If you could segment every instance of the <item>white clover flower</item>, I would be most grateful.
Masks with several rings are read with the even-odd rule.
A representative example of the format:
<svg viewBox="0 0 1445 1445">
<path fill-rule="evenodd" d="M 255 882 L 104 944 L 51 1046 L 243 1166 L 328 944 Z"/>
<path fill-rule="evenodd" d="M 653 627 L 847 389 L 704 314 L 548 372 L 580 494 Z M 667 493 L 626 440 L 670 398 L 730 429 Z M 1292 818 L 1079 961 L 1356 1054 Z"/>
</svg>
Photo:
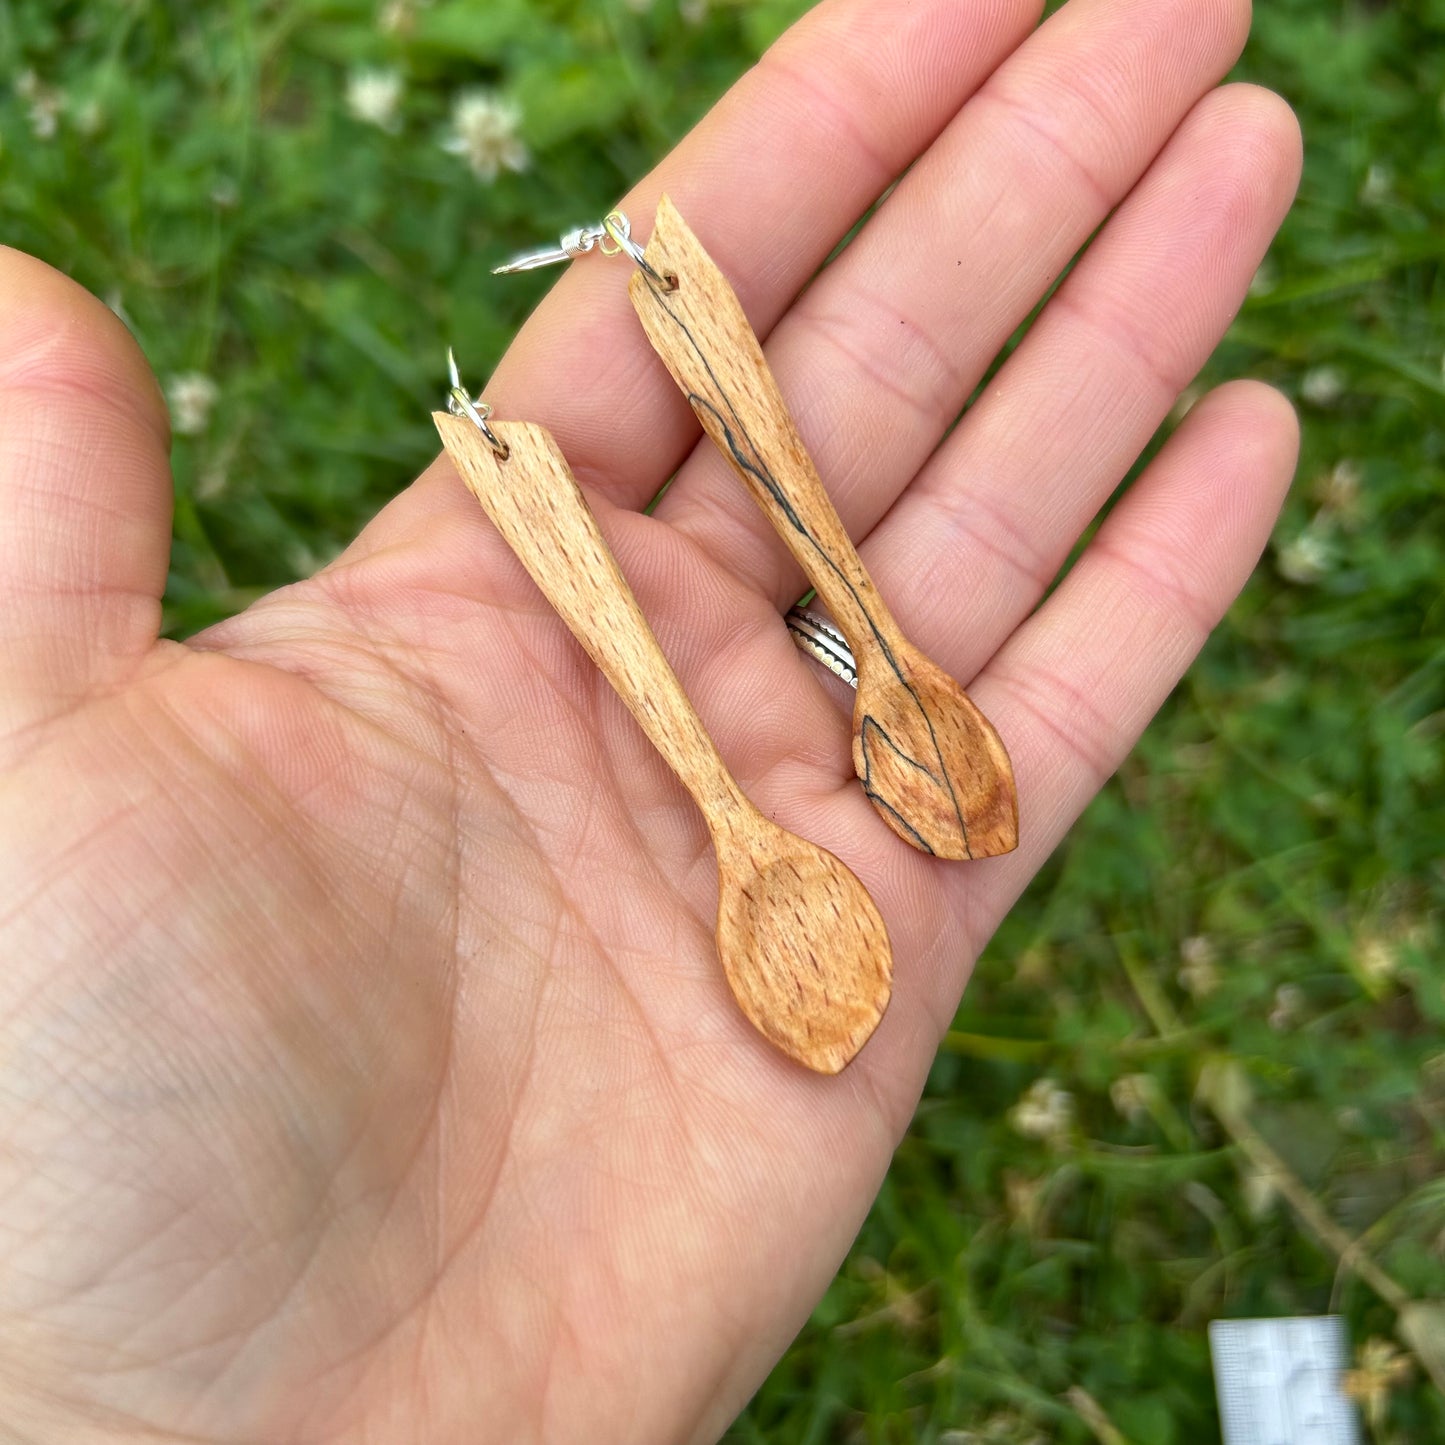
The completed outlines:
<svg viewBox="0 0 1445 1445">
<path fill-rule="evenodd" d="M 392 69 L 362 69 L 353 72 L 348 79 L 346 91 L 346 106 L 352 118 L 394 134 L 401 127 L 398 112 L 404 89 L 404 79 L 399 71 Z"/>
<path fill-rule="evenodd" d="M 1327 541 L 1316 529 L 1308 528 L 1277 548 L 1276 568 L 1285 579 L 1298 585 L 1311 585 L 1327 575 L 1333 565 L 1333 556 Z"/>
<path fill-rule="evenodd" d="M 1323 409 L 1331 408 L 1344 396 L 1345 382 L 1338 370 L 1329 366 L 1318 366 L 1307 371 L 1301 381 L 1300 394 L 1303 399 L 1313 406 Z"/>
<path fill-rule="evenodd" d="M 14 82 L 14 90 L 17 96 L 29 104 L 28 117 L 32 133 L 38 140 L 51 140 L 58 132 L 60 114 L 65 104 L 65 94 L 58 89 L 44 84 L 31 68 L 21 73 Z"/>
<path fill-rule="evenodd" d="M 1205 936 L 1192 936 L 1184 940 L 1180 947 L 1181 966 L 1176 976 L 1181 987 L 1195 999 L 1201 999 L 1211 994 L 1218 988 L 1220 980 L 1216 964 L 1216 953 L 1212 942 Z"/>
<path fill-rule="evenodd" d="M 59 104 L 37 102 L 32 105 L 29 117 L 33 135 L 39 140 L 49 140 L 54 138 L 58 132 Z"/>
<path fill-rule="evenodd" d="M 1136 1123 L 1141 1121 L 1149 1115 L 1149 1103 L 1155 1087 L 1152 1078 L 1145 1074 L 1136 1073 L 1122 1076 L 1111 1083 L 1109 1092 L 1111 1101 L 1117 1112 L 1128 1122 Z"/>
<path fill-rule="evenodd" d="M 1074 1117 L 1074 1097 L 1048 1077 L 1035 1081 L 1010 1111 L 1009 1118 L 1015 1131 L 1026 1137 L 1042 1139 L 1054 1144 L 1062 1143 L 1072 1126 Z"/>
<path fill-rule="evenodd" d="M 198 435 L 206 430 L 213 409 L 219 398 L 219 387 L 210 377 L 202 373 L 192 372 L 173 376 L 167 388 L 167 397 L 174 430 L 179 435 Z"/>
<path fill-rule="evenodd" d="M 1269 1027 L 1276 1032 L 1286 1032 L 1296 1023 L 1303 1009 L 1305 997 L 1302 989 L 1292 984 L 1283 984 L 1277 988 L 1274 998 L 1274 1005 L 1268 1016 Z"/>
<path fill-rule="evenodd" d="M 521 116 L 516 107 L 487 92 L 471 91 L 458 97 L 452 110 L 452 133 L 443 143 L 443 150 L 464 157 L 473 174 L 485 182 L 494 182 L 503 169 L 518 172 L 525 170 L 529 162 L 529 155 L 518 134 Z"/>
</svg>

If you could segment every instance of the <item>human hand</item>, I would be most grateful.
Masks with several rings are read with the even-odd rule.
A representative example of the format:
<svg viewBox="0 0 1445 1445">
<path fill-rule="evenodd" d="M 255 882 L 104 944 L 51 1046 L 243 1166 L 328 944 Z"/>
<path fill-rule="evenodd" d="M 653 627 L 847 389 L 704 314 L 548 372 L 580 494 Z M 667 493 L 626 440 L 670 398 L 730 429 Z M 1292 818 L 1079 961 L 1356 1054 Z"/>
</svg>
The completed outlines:
<svg viewBox="0 0 1445 1445">
<path fill-rule="evenodd" d="M 157 641 L 171 498 L 163 407 L 143 360 L 108 311 L 32 259 L 0 257 L 0 756 L 3 762 L 0 1042 L 1 1418 L 22 1441 L 675 1441 L 716 1437 L 803 1322 L 867 1211 L 979 948 L 1179 678 L 1259 556 L 1294 466 L 1289 407 L 1264 387 L 1235 383 L 1200 402 L 1045 603 L 1048 584 L 1227 326 L 1294 192 L 1299 136 L 1281 101 L 1245 86 L 1217 90 L 1249 23 L 1241 0 L 1075 0 L 1036 35 L 1030 0 L 827 0 L 624 202 L 640 232 L 665 186 L 738 289 L 844 518 L 905 631 L 968 686 L 1009 745 L 1020 787 L 1023 846 L 1006 860 L 943 865 L 899 844 L 855 785 L 847 696 L 793 649 L 780 618 L 802 581 L 648 349 L 627 303 L 624 263 L 574 266 L 524 330 L 486 393 L 501 417 L 545 422 L 566 450 L 664 646 L 742 784 L 765 813 L 843 857 L 874 894 L 895 942 L 895 998 L 875 1039 L 841 1079 L 810 1076 L 755 1036 L 729 998 L 712 942 L 716 878 L 701 818 L 443 462 L 396 499 L 337 563 L 184 646 Z M 1110 210 L 1108 225 L 958 430 L 944 437 L 987 365 Z M 798 295 L 871 199 L 920 157 L 861 238 Z M 655 518 L 637 511 L 681 467 Z"/>
</svg>

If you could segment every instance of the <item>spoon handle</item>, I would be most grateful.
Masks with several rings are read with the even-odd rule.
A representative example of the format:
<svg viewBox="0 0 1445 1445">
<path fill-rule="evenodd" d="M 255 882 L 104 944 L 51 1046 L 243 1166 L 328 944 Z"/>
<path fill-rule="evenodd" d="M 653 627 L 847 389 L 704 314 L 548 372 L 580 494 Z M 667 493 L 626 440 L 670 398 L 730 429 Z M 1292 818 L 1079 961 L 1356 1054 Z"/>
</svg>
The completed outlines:
<svg viewBox="0 0 1445 1445">
<path fill-rule="evenodd" d="M 439 411 L 432 416 L 447 451 L 466 484 L 547 599 L 632 712 L 651 741 L 694 798 L 714 835 L 731 832 L 743 816 L 755 813 L 731 775 L 661 649 L 562 453 L 547 430 L 527 423 L 492 423 L 493 430 L 511 454 L 501 459 L 471 421 Z"/>
<path fill-rule="evenodd" d="M 640 270 L 632 275 L 629 295 L 650 341 L 686 396 L 706 431 L 734 467 L 850 641 L 860 673 L 879 652 L 897 651 L 904 640 L 844 527 L 799 434 L 737 295 L 666 195 L 660 201 L 646 258 L 657 273 L 679 278 L 676 290 L 662 291 Z"/>
</svg>

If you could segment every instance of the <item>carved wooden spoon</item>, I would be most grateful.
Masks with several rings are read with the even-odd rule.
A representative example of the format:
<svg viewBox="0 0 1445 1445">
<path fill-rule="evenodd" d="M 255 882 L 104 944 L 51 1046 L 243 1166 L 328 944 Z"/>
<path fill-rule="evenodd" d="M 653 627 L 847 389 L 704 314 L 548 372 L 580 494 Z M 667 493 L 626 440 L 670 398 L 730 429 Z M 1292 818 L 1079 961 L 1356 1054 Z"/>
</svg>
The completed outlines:
<svg viewBox="0 0 1445 1445">
<path fill-rule="evenodd" d="M 1017 800 L 1009 757 L 997 733 L 959 685 L 906 639 L 880 597 L 818 476 L 736 295 L 669 200 L 663 196 L 645 257 L 651 272 L 640 270 L 630 280 L 630 296 L 651 342 L 681 387 L 708 433 L 730 461 L 801 566 L 849 642 L 859 672 L 853 748 L 855 767 L 871 800 L 894 831 L 923 851 L 949 859 L 979 858 L 1012 851 L 1018 840 Z"/>
<path fill-rule="evenodd" d="M 730 774 L 655 639 L 559 449 L 547 431 L 531 424 L 492 424 L 493 434 L 508 456 L 495 451 L 474 422 L 438 411 L 433 418 L 459 474 L 560 616 L 600 668 L 702 810 L 717 854 L 719 885 L 717 946 L 730 986 L 745 1015 L 777 1048 L 821 1073 L 837 1073 L 857 1054 L 885 1012 L 891 989 L 891 952 L 885 925 L 861 883 L 835 856 L 773 824 L 748 801 Z"/>
</svg>

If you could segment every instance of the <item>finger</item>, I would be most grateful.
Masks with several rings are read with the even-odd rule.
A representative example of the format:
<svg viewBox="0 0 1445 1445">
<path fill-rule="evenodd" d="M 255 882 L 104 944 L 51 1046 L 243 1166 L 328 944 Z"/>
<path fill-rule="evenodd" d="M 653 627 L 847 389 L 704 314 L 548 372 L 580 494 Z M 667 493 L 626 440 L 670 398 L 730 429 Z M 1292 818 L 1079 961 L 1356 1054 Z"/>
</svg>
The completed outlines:
<svg viewBox="0 0 1445 1445">
<path fill-rule="evenodd" d="M 1247 0 L 1073 0 L 1006 61 L 913 170 L 858 240 L 821 276 L 777 330 L 768 349 L 784 392 L 845 522 L 857 536 L 867 532 L 932 453 L 994 356 L 1091 234 L 1143 174 L 1188 110 L 1234 63 L 1248 28 Z M 720 459 L 702 450 L 670 491 L 658 513 L 696 537 L 782 602 L 800 591 L 800 576 Z"/>
<path fill-rule="evenodd" d="M 865 545 L 862 552 L 914 641 L 963 679 L 971 677 L 1044 594 L 1089 521 L 1122 479 L 1229 325 L 1294 195 L 1300 168 L 1299 127 L 1288 107 L 1270 92 L 1239 85 L 1216 92 L 1198 105 L 1146 179 L 1108 226 L 980 401 Z"/>
<path fill-rule="evenodd" d="M 1000 60 L 1025 36 L 1037 18 L 1040 0 L 982 0 L 965 6 L 943 0 L 826 0 L 790 30 L 623 204 L 643 238 L 658 197 L 666 189 L 705 232 L 719 262 L 736 281 L 754 324 L 766 332 L 856 219 L 935 136 Z M 530 319 L 485 391 L 500 417 L 537 421 L 552 429 L 580 480 L 624 506 L 640 507 L 653 497 L 699 435 L 696 420 L 648 346 L 626 296 L 630 265 L 593 256 L 571 268 Z M 449 467 L 438 464 L 378 517 L 360 541 L 364 552 L 408 538 L 439 512 L 454 515 L 468 504 Z"/>
<path fill-rule="evenodd" d="M 979 948 L 1100 787 L 1120 765 L 1243 586 L 1266 544 L 1293 475 L 1298 452 L 1298 427 L 1290 404 L 1268 387 L 1246 382 L 1225 385 L 1200 403 L 1114 511 L 1057 592 L 1001 649 L 970 689 L 1008 742 L 1020 788 L 1022 842 L 1017 854 L 970 869 L 957 885 L 966 894 L 973 945 Z M 965 977 L 955 966 L 936 977 L 931 1009 L 938 1018 L 950 1016 Z"/>
<path fill-rule="evenodd" d="M 156 642 L 170 545 L 171 483 L 168 460 L 169 432 L 165 403 L 138 346 L 112 312 L 74 283 L 34 258 L 0 246 L 0 678 L 0 728 L 21 728 L 74 703 L 86 690 L 124 674 Z"/>
</svg>

